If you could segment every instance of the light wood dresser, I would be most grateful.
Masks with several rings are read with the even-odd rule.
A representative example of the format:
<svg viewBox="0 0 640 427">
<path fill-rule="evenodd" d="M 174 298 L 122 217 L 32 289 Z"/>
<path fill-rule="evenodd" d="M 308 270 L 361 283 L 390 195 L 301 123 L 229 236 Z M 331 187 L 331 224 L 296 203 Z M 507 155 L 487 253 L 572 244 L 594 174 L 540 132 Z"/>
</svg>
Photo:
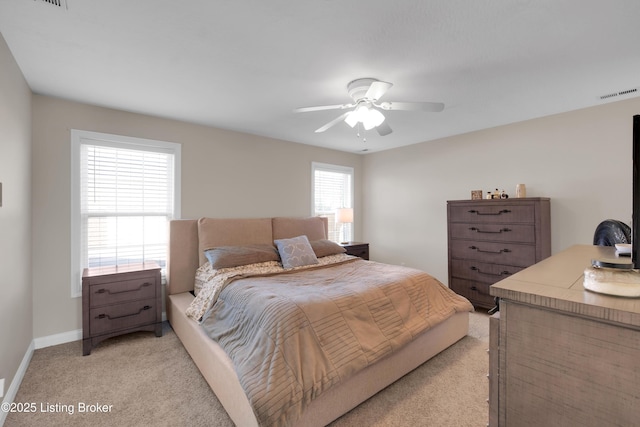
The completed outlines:
<svg viewBox="0 0 640 427">
<path fill-rule="evenodd" d="M 490 318 L 490 417 L 490 427 L 501 426 L 517 427 L 522 426 L 631 426 L 640 424 L 640 298 L 626 298 L 604 295 L 588 291 L 583 288 L 583 273 L 593 259 L 615 259 L 615 248 L 586 245 L 576 245 L 493 285 L 490 293 L 500 299 L 499 317 Z"/>
<path fill-rule="evenodd" d="M 475 307 L 491 308 L 495 305 L 489 289 L 492 284 L 521 270 L 551 255 L 550 224 L 550 198 L 518 198 L 516 199 L 447 201 L 448 227 L 448 255 L 449 287 L 457 293 L 466 297 Z"/>
</svg>

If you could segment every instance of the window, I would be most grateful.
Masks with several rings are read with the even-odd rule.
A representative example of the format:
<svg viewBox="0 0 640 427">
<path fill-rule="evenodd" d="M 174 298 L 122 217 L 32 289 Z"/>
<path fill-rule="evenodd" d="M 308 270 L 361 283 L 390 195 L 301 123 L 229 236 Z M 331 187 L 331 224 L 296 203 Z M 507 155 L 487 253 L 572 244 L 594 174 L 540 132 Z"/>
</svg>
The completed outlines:
<svg viewBox="0 0 640 427">
<path fill-rule="evenodd" d="M 353 241 L 353 223 L 336 223 L 336 211 L 340 208 L 353 208 L 353 179 L 354 173 L 353 168 L 313 162 L 312 165 L 312 216 L 319 216 L 328 217 L 329 229 L 329 239 L 336 242 Z"/>
<path fill-rule="evenodd" d="M 72 150 L 72 215 L 72 280 L 71 289 L 72 297 L 81 296 L 81 276 L 84 268 L 111 265 L 122 265 L 153 261 L 157 262 L 164 271 L 166 266 L 168 235 L 168 221 L 179 217 L 180 197 L 180 144 L 75 130 L 71 130 Z"/>
</svg>

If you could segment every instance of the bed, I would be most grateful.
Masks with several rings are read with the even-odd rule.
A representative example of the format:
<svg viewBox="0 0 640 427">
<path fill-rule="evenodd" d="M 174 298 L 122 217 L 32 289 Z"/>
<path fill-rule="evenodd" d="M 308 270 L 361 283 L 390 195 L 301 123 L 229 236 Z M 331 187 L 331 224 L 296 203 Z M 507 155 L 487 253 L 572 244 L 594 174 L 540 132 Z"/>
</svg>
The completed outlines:
<svg viewBox="0 0 640 427">
<path fill-rule="evenodd" d="M 232 360 L 219 344 L 208 336 L 201 324 L 186 314 L 194 302 L 194 287 L 196 272 L 207 261 L 203 251 L 208 248 L 253 245 L 272 245 L 277 241 L 305 236 L 311 242 L 326 239 L 328 226 L 327 218 L 312 218 L 202 219 L 196 220 L 175 220 L 170 223 L 170 238 L 167 269 L 166 310 L 168 321 L 208 383 L 235 424 L 239 426 L 256 426 L 261 425 L 237 374 Z M 420 333 L 390 353 L 337 383 L 306 404 L 303 411 L 294 421 L 286 424 L 298 426 L 324 426 L 344 414 L 465 336 L 468 332 L 469 312 L 473 310 L 472 306 L 461 297 L 455 296 L 457 308 L 450 316 Z M 360 270 L 374 264 L 379 269 L 382 264 L 357 259 L 349 262 Z M 245 282 L 253 279 L 245 278 L 234 282 Z M 292 276 L 304 273 L 293 272 Z"/>
</svg>

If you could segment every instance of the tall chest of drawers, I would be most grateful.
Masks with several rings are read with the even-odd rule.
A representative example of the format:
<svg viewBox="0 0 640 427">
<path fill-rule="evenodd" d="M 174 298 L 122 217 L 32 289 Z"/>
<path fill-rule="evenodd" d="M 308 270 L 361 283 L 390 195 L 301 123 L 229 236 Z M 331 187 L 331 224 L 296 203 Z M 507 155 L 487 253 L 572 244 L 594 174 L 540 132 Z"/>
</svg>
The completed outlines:
<svg viewBox="0 0 640 427">
<path fill-rule="evenodd" d="M 551 255 L 550 220 L 550 198 L 518 198 L 517 199 L 483 200 L 463 200 L 447 202 L 448 229 L 448 255 L 449 287 L 457 293 L 466 297 L 477 307 L 490 308 L 494 306 L 494 299 L 489 292 L 489 288 L 492 284 L 542 260 Z"/>
</svg>

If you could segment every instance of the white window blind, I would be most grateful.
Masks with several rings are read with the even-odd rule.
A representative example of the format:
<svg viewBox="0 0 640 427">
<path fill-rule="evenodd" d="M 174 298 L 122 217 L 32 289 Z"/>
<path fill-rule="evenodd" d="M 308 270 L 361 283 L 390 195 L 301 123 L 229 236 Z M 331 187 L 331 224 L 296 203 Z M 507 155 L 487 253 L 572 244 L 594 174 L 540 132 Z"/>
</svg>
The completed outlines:
<svg viewBox="0 0 640 427">
<path fill-rule="evenodd" d="M 79 247 L 73 256 L 78 262 L 74 272 L 79 275 L 72 285 L 72 293 L 81 294 L 81 271 L 87 267 L 134 264 L 155 261 L 164 270 L 166 266 L 168 237 L 168 222 L 177 217 L 177 184 L 180 148 L 177 144 L 77 131 L 73 139 L 77 165 L 76 188 L 77 201 L 74 209 L 77 214 L 74 226 L 78 227 L 76 238 Z"/>
<path fill-rule="evenodd" d="M 327 217 L 329 225 L 329 239 L 336 242 L 349 241 L 353 241 L 353 223 L 343 224 L 336 223 L 336 211 L 340 208 L 353 208 L 353 177 L 354 173 L 353 168 L 341 166 L 312 162 L 312 169 L 313 194 L 312 201 L 312 215 Z"/>
</svg>

